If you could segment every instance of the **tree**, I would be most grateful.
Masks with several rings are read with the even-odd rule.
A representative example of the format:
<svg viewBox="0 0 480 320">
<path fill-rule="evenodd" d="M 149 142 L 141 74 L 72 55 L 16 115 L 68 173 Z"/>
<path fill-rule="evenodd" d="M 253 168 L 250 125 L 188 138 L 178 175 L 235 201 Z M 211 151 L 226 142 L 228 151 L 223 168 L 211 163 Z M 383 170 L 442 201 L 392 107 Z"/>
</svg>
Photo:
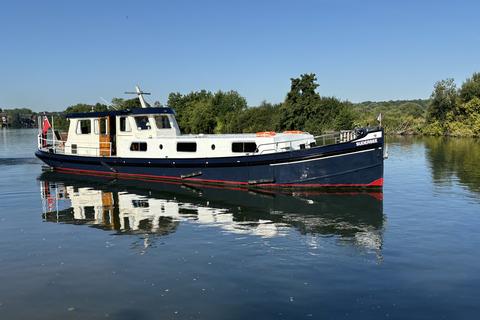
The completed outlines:
<svg viewBox="0 0 480 320">
<path fill-rule="evenodd" d="M 126 99 L 118 98 L 113 98 L 112 101 L 112 105 L 113 105 L 115 109 L 120 110 L 142 108 L 141 104 L 138 98 L 133 98 L 125 100 Z M 147 103 L 147 106 L 150 107 L 150 104 Z"/>
<path fill-rule="evenodd" d="M 196 117 L 196 109 L 198 108 L 203 109 L 200 111 L 204 114 L 213 115 L 209 112 L 206 112 L 204 104 L 211 105 L 212 93 L 205 90 L 201 90 L 203 91 L 191 92 L 189 94 L 183 95 L 179 93 L 170 93 L 168 99 L 168 106 L 175 110 L 176 114 L 177 121 L 179 125 L 182 132 L 187 133 L 203 133 L 201 132 L 195 132 L 194 126 L 192 122 L 193 117 Z M 206 119 L 207 122 L 211 122 L 211 119 Z M 196 124 L 195 126 L 197 129 L 198 127 Z"/>
<path fill-rule="evenodd" d="M 315 74 L 303 74 L 298 78 L 291 78 L 291 88 L 280 110 L 281 115 L 279 122 L 279 126 L 281 130 L 304 130 L 316 134 L 329 130 L 350 129 L 353 125 L 354 114 L 351 107 L 334 97 L 321 97 L 316 91 L 319 85 L 316 83 L 317 79 Z"/>
<path fill-rule="evenodd" d="M 168 105 L 175 110 L 178 122 L 181 130 L 186 133 L 224 133 L 229 132 L 227 123 L 231 118 L 231 114 L 237 114 L 247 108 L 246 100 L 235 91 L 230 91 L 226 92 L 220 91 L 213 93 L 209 91 L 203 90 L 202 91 L 192 92 L 185 95 L 178 93 L 170 93 L 168 100 Z"/>
<path fill-rule="evenodd" d="M 279 126 L 279 120 L 281 104 L 276 104 L 274 105 L 263 101 L 260 106 L 246 108 L 237 113 L 229 113 L 225 127 L 225 132 L 237 133 L 241 132 L 246 133 L 252 133 L 262 131 L 276 131 Z"/>
<path fill-rule="evenodd" d="M 468 102 L 475 97 L 480 98 L 480 73 L 473 73 L 472 77 L 467 79 L 462 85 L 462 86 L 459 91 L 459 96 L 462 102 L 466 103 L 467 102 Z"/>
<path fill-rule="evenodd" d="M 320 101 L 320 95 L 315 90 L 319 85 L 316 83 L 317 79 L 315 74 L 303 74 L 298 78 L 291 78 L 291 86 L 284 103 L 281 111 L 282 115 L 280 121 L 280 125 L 282 129 L 293 130 L 303 129 L 307 120 L 317 107 Z"/>
<path fill-rule="evenodd" d="M 68 107 L 64 112 L 66 114 L 73 113 L 94 112 L 99 112 L 108 111 L 109 109 L 108 105 L 98 103 L 94 105 L 80 103 Z"/>
<path fill-rule="evenodd" d="M 238 116 L 241 112 L 247 108 L 247 103 L 245 98 L 241 96 L 238 92 L 234 91 L 222 92 L 224 91 L 217 91 L 213 96 L 211 102 L 216 124 L 215 129 L 215 133 L 228 133 L 229 131 L 226 127 L 231 114 Z"/>
<path fill-rule="evenodd" d="M 436 82 L 434 86 L 434 90 L 431 95 L 431 100 L 430 104 L 428 108 L 428 117 L 430 123 L 436 120 L 445 121 L 447 113 L 454 111 L 456 107 L 456 103 L 457 95 L 456 86 L 453 79 L 448 79 Z"/>
</svg>

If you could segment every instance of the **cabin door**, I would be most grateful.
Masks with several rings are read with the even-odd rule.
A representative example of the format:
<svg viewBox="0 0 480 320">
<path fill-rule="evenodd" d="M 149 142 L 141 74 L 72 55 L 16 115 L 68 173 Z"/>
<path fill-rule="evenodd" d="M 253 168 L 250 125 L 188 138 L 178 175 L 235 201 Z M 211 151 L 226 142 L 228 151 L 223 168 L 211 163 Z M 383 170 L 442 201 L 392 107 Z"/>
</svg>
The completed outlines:
<svg viewBox="0 0 480 320">
<path fill-rule="evenodd" d="M 111 156 L 111 140 L 109 132 L 110 132 L 110 122 L 109 117 L 99 117 L 101 118 L 98 118 L 99 129 L 98 127 L 99 133 L 99 155 L 102 156 Z"/>
</svg>

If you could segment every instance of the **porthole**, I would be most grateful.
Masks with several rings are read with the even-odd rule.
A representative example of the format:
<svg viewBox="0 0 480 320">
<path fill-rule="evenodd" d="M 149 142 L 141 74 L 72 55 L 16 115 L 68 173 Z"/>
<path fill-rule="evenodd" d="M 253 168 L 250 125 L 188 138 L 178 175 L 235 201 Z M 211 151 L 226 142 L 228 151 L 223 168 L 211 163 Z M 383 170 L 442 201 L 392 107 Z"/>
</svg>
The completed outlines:
<svg viewBox="0 0 480 320">
<path fill-rule="evenodd" d="M 159 146 L 160 150 L 164 149 L 163 148 L 163 145 L 161 143 Z"/>
<path fill-rule="evenodd" d="M 211 147 L 212 150 L 215 150 L 215 144 L 212 144 Z"/>
</svg>

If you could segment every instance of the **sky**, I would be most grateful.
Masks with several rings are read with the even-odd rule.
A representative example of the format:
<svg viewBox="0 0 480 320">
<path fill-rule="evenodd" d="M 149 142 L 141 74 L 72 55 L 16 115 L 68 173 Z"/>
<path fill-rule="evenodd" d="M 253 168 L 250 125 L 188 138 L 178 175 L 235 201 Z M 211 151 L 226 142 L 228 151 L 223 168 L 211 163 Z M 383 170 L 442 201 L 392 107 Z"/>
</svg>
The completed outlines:
<svg viewBox="0 0 480 320">
<path fill-rule="evenodd" d="M 73 104 L 111 101 L 112 97 L 130 98 L 123 93 L 132 90 L 136 84 L 152 94 L 150 100 L 166 103 L 169 92 L 187 93 L 198 90 L 237 90 L 252 107 L 264 100 L 275 103 L 283 101 L 290 86 L 290 79 L 304 73 L 316 73 L 320 94 L 354 102 L 428 98 L 436 81 L 447 78 L 454 78 L 458 86 L 474 72 L 480 72 L 480 1 L 424 1 L 420 0 L 376 1 L 363 0 L 271 1 L 182 1 L 87 1 L 12 1 L 0 0 L 0 108 L 28 107 L 36 111 L 49 110 L 62 110 Z"/>
</svg>

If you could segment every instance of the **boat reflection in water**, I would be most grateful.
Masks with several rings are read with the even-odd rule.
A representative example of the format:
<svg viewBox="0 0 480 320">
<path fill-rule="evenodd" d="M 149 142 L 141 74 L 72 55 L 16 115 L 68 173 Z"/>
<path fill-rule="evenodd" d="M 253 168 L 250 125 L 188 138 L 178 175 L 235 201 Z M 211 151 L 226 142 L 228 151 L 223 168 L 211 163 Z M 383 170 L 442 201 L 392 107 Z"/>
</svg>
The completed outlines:
<svg viewBox="0 0 480 320">
<path fill-rule="evenodd" d="M 44 221 L 84 225 L 113 231 L 117 234 L 138 234 L 143 241 L 143 250 L 150 247 L 155 238 L 175 232 L 181 223 L 196 223 L 219 228 L 226 232 L 267 238 L 284 236 L 295 231 L 302 235 L 319 236 L 334 236 L 342 243 L 375 252 L 381 258 L 383 226 L 384 222 L 382 192 L 346 192 L 337 193 L 317 191 L 256 191 L 238 188 L 231 189 L 184 184 L 172 184 L 132 180 L 110 180 L 101 177 L 68 175 L 54 172 L 45 172 L 40 177 L 41 192 L 44 206 L 43 217 Z"/>
</svg>

